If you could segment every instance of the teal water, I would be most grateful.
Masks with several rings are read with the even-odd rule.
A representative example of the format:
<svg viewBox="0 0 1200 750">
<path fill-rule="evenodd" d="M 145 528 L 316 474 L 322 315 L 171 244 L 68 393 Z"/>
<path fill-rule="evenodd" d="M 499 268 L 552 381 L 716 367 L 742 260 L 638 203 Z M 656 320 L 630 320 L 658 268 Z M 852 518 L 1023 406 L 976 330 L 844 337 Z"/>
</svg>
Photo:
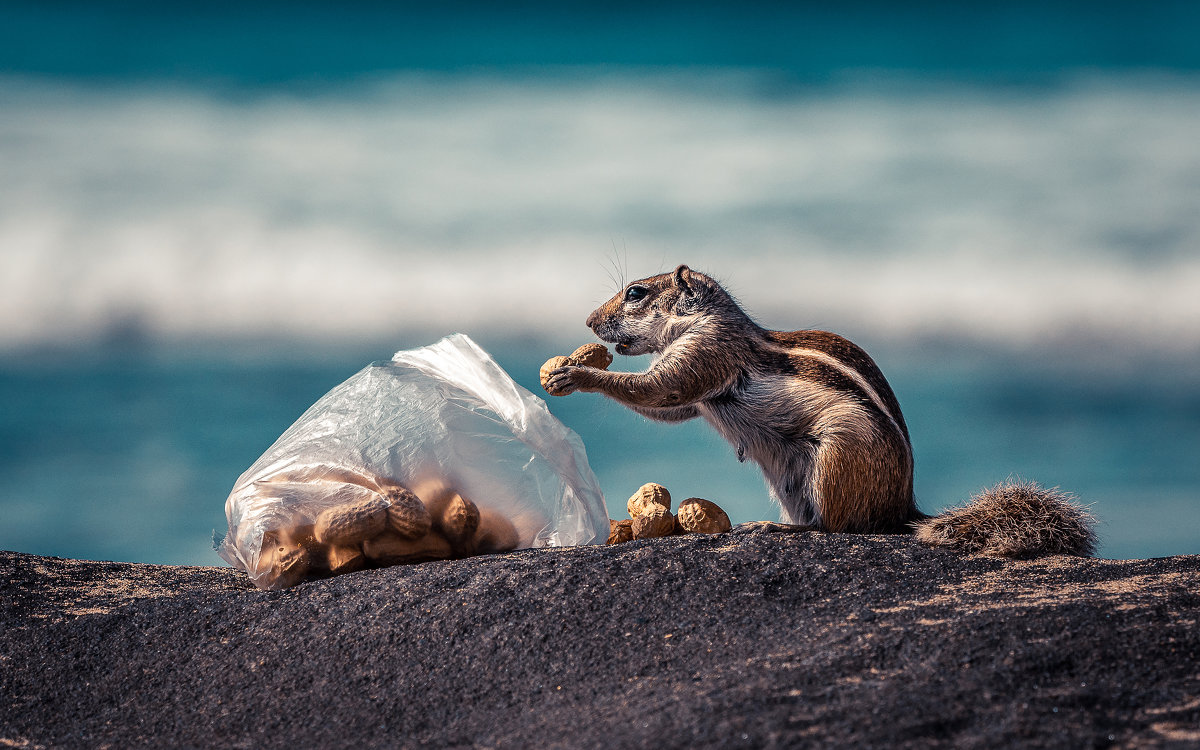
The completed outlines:
<svg viewBox="0 0 1200 750">
<path fill-rule="evenodd" d="M 242 86 L 314 81 L 334 82 L 396 69 L 456 69 L 498 66 L 584 65 L 758 67 L 782 70 L 806 80 L 826 80 L 848 69 L 885 69 L 1000 78 L 1037 78 L 1052 69 L 1133 67 L 1200 68 L 1194 32 L 1200 22 L 1200 8 L 1185 0 L 1132 4 L 1060 0 L 970 4 L 939 1 L 901 4 L 869 0 L 836 4 L 751 2 L 561 3 L 533 0 L 515 8 L 465 0 L 441 3 L 357 3 L 352 6 L 319 0 L 301 3 L 162 3 L 97 1 L 89 2 L 7 2 L 0 6 L 0 70 L 100 79 L 213 80 Z"/>
<path fill-rule="evenodd" d="M 6 358 L 0 368 L 0 493 L 0 548 L 66 557 L 180 564 L 221 564 L 211 549 L 213 534 L 224 532 L 223 503 L 236 478 L 317 398 L 371 360 L 390 357 L 389 347 L 293 348 L 284 352 L 233 347 L 147 347 L 107 353 L 42 354 Z M 1124 372 L 1072 371 L 1069 363 L 1051 366 L 1032 354 L 946 350 L 875 352 L 898 395 L 912 434 L 916 457 L 916 486 L 921 508 L 931 512 L 957 502 L 985 486 L 1014 475 L 1073 491 L 1101 517 L 1102 557 L 1127 558 L 1200 553 L 1200 383 L 1191 370 L 1169 366 Z M 552 411 L 582 437 L 613 517 L 622 517 L 626 497 L 643 482 L 662 482 L 679 498 L 702 495 L 723 505 L 735 522 L 776 518 L 754 465 L 738 463 L 731 449 L 705 424 L 657 425 L 591 393 L 547 400 Z M 556 350 L 554 344 L 479 340 L 523 386 L 537 391 L 537 367 Z"/>
</svg>

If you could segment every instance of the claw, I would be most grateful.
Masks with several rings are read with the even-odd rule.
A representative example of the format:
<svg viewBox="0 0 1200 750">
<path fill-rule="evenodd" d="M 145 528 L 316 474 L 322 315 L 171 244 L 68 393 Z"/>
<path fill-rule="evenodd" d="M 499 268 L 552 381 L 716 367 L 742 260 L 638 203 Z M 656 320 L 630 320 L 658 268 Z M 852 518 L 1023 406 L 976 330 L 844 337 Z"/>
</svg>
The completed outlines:
<svg viewBox="0 0 1200 750">
<path fill-rule="evenodd" d="M 577 391 L 579 387 L 572 382 L 570 374 L 571 366 L 563 366 L 553 371 L 547 379 L 545 388 L 551 395 L 560 396 L 568 395 Z"/>
</svg>

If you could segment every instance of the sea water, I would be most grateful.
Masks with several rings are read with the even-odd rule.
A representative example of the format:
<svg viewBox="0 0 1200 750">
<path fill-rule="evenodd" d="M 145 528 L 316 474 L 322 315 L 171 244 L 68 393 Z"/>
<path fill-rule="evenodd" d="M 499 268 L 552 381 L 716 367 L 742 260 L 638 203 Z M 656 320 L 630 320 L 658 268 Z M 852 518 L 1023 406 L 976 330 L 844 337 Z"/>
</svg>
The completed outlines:
<svg viewBox="0 0 1200 750">
<path fill-rule="evenodd" d="M 44 354 L 0 367 L 0 470 L 5 478 L 0 488 L 0 548 L 71 557 L 188 564 L 217 564 L 211 541 L 225 530 L 224 501 L 239 474 L 315 400 L 371 358 L 387 358 L 387 349 L 326 350 L 308 345 L 286 352 L 205 348 L 118 348 L 69 356 Z M 957 503 L 988 485 L 1014 476 L 1073 491 L 1100 518 L 1101 555 L 1124 558 L 1200 552 L 1199 461 L 1200 390 L 1193 379 L 1168 370 L 1064 373 L 1033 356 L 954 352 L 890 352 L 875 355 L 894 385 L 909 426 L 916 456 L 916 489 L 921 509 L 932 512 Z M 668 425 L 652 423 L 593 393 L 546 399 L 552 411 L 582 436 L 613 518 L 624 517 L 625 499 L 649 480 L 666 485 L 678 499 L 700 495 L 722 504 L 734 522 L 778 518 L 756 466 L 737 462 L 735 451 L 702 422 Z M 559 350 L 554 344 L 484 338 L 479 339 L 520 384 L 538 393 L 537 370 L 544 358 Z"/>
<path fill-rule="evenodd" d="M 582 320 L 624 282 L 687 262 L 718 277 L 766 327 L 834 329 L 868 348 L 893 384 L 913 436 L 919 505 L 932 513 L 1012 475 L 1075 492 L 1101 518 L 1102 556 L 1135 557 L 1200 552 L 1200 63 L 1196 4 L 1165 3 L 1127 11 L 1060 2 L 987 9 L 925 7 L 907 14 L 873 3 L 851 13 L 695 4 L 664 11 L 533 4 L 527 17 L 497 11 L 379 6 L 353 13 L 331 4 L 176 7 L 146 4 L 5 4 L 0 33 L 0 548 L 86 558 L 215 565 L 211 536 L 224 532 L 223 500 L 236 479 L 312 401 L 369 362 L 457 331 L 473 335 L 520 383 L 534 390 L 541 361 L 592 339 Z M 548 400 L 553 411 L 582 436 L 615 518 L 636 486 L 656 480 L 680 497 L 708 496 L 740 521 L 777 517 L 758 474 L 702 423 L 657 425 L 593 394 Z"/>
</svg>

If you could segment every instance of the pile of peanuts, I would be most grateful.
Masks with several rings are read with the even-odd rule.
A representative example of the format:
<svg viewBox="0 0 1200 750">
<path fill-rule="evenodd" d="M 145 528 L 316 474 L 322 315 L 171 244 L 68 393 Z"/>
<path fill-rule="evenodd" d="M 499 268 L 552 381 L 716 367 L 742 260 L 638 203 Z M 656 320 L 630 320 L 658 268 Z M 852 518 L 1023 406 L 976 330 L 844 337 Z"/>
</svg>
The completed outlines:
<svg viewBox="0 0 1200 750">
<path fill-rule="evenodd" d="M 610 532 L 607 544 L 616 544 L 634 540 L 688 533 L 722 533 L 731 530 L 731 523 L 726 513 L 716 504 L 702 498 L 689 498 L 681 502 L 675 516 L 671 512 L 671 495 L 665 487 L 654 483 L 644 484 L 628 501 L 627 508 L 631 518 L 619 521 L 610 519 Z"/>
<path fill-rule="evenodd" d="M 292 587 L 302 581 L 357 571 L 363 568 L 457 558 L 516 549 L 520 539 L 513 523 L 500 514 L 480 507 L 458 492 L 446 488 L 431 494 L 426 502 L 401 485 L 374 482 L 370 485 L 315 483 L 277 482 L 260 484 L 259 493 L 279 500 L 278 506 L 287 508 L 286 520 L 266 524 L 256 560 L 251 559 L 251 577 L 260 588 L 279 589 Z M 305 506 L 304 499 L 320 497 L 319 505 Z"/>
</svg>

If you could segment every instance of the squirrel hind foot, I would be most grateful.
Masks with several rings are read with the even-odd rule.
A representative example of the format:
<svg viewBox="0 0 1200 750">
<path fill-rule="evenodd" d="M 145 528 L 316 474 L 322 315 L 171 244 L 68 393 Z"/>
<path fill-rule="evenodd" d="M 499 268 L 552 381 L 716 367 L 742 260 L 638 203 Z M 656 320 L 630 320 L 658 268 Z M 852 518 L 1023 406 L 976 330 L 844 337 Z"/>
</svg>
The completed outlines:
<svg viewBox="0 0 1200 750">
<path fill-rule="evenodd" d="M 1046 489 L 1033 482 L 1009 480 L 978 493 L 964 505 L 916 524 L 916 538 L 925 544 L 954 549 L 967 553 L 1022 559 L 1061 554 L 1089 557 L 1093 555 L 1097 542 L 1094 517 L 1070 494 L 1054 488 Z"/>
<path fill-rule="evenodd" d="M 754 521 L 738 524 L 731 529 L 731 534 L 740 535 L 774 533 L 799 533 L 820 531 L 818 527 L 812 525 L 787 523 L 767 521 Z"/>
</svg>

